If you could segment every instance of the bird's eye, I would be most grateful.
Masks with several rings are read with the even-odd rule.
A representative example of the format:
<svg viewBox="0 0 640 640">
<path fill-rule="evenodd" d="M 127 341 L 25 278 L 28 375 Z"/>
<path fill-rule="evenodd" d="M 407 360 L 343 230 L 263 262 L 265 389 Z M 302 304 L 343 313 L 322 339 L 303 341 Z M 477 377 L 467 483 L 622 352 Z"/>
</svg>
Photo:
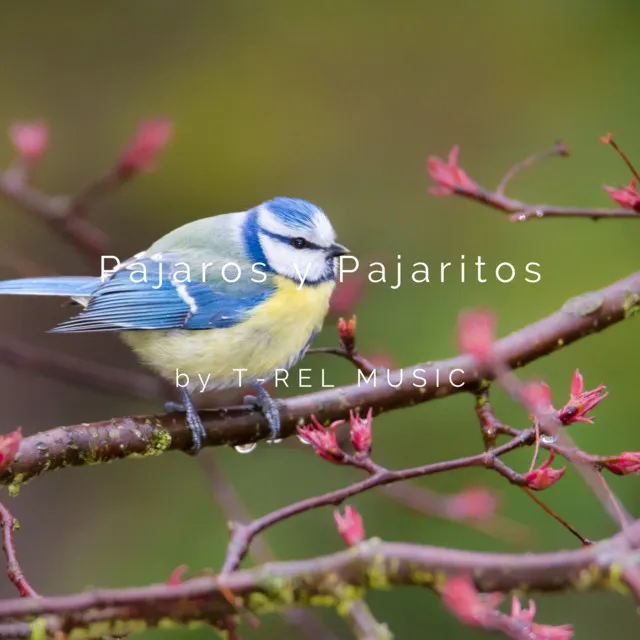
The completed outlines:
<svg viewBox="0 0 640 640">
<path fill-rule="evenodd" d="M 299 249 L 303 249 L 308 246 L 308 243 L 306 239 L 301 237 L 296 237 L 291 239 L 291 244 L 294 248 Z"/>
</svg>

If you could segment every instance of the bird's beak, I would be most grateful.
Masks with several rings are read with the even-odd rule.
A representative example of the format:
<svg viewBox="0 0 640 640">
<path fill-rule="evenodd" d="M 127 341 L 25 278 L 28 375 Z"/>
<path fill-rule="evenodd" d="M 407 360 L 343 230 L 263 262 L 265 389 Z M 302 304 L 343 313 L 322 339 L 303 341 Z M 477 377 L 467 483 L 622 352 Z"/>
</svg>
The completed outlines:
<svg viewBox="0 0 640 640">
<path fill-rule="evenodd" d="M 351 253 L 349 249 L 342 245 L 337 243 L 333 243 L 328 249 L 328 255 L 332 258 Z"/>
</svg>

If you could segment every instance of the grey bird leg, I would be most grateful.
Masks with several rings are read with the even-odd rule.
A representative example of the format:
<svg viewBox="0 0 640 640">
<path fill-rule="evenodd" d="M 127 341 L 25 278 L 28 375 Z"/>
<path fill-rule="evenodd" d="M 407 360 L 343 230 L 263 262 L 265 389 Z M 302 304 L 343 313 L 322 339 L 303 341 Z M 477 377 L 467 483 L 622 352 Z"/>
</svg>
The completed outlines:
<svg viewBox="0 0 640 640">
<path fill-rule="evenodd" d="M 258 408 L 262 412 L 266 419 L 270 428 L 271 436 L 268 441 L 272 443 L 280 437 L 280 413 L 276 402 L 259 383 L 252 385 L 256 392 L 256 396 L 245 396 L 244 400 L 245 404 L 249 404 Z"/>
<path fill-rule="evenodd" d="M 179 388 L 179 392 L 183 403 L 169 402 L 165 403 L 164 408 L 166 412 L 178 411 L 186 413 L 186 419 L 187 425 L 192 435 L 193 444 L 191 450 L 192 455 L 196 455 L 200 450 L 203 442 L 206 438 L 206 432 L 199 415 L 187 391 L 183 388 Z"/>
</svg>

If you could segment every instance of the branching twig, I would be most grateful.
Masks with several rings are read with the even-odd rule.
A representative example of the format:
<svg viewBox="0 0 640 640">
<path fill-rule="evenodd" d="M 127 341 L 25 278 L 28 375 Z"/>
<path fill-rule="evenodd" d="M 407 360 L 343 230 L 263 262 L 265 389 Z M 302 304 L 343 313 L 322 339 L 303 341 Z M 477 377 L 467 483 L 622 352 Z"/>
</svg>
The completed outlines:
<svg viewBox="0 0 640 640">
<path fill-rule="evenodd" d="M 18 527 L 18 523 L 4 504 L 0 503 L 0 524 L 2 527 L 2 544 L 7 560 L 7 574 L 10 580 L 16 587 L 21 597 L 39 597 L 39 595 L 31 585 L 24 575 L 17 559 L 13 538 L 13 533 Z"/>
<path fill-rule="evenodd" d="M 235 522 L 247 521 L 251 519 L 235 488 L 228 482 L 210 451 L 208 456 L 202 456 L 203 465 L 210 479 L 213 494 L 227 517 L 231 528 Z M 290 624 L 299 628 L 308 638 L 328 640 L 334 637 L 309 610 L 301 609 L 292 609 L 285 612 L 286 617 Z M 265 564 L 274 560 L 274 555 L 265 540 L 261 537 L 257 537 L 254 542 L 251 553 L 252 558 L 256 563 Z"/>
<path fill-rule="evenodd" d="M 504 192 L 508 181 L 521 169 L 545 157 L 552 155 L 569 155 L 563 144 L 559 142 L 554 149 L 530 157 L 514 165 L 506 174 L 495 191 L 488 190 L 469 178 L 457 164 L 458 147 L 454 147 L 450 154 L 448 164 L 436 157 L 430 157 L 428 166 L 431 176 L 439 186 L 430 190 L 437 195 L 455 195 L 464 197 L 509 214 L 512 221 L 525 221 L 533 218 L 554 217 L 585 217 L 595 220 L 609 218 L 631 218 L 640 219 L 638 212 L 632 209 L 565 207 L 526 203 L 506 196 Z"/>
<path fill-rule="evenodd" d="M 109 253 L 107 236 L 86 219 L 71 215 L 70 199 L 63 196 L 49 196 L 28 185 L 23 178 L 23 174 L 10 170 L 0 173 L 0 193 L 17 204 L 23 209 L 45 221 L 53 231 L 71 243 L 87 258 L 94 262 L 102 255 Z"/>
<path fill-rule="evenodd" d="M 496 194 L 503 198 L 508 183 L 513 179 L 515 175 L 523 169 L 529 167 L 538 162 L 549 157 L 555 156 L 568 157 L 569 151 L 562 141 L 557 141 L 555 146 L 550 149 L 533 155 L 515 164 L 509 169 L 500 182 L 496 190 Z"/>
<path fill-rule="evenodd" d="M 368 459 L 362 465 L 354 457 L 347 457 L 348 464 L 366 471 L 370 474 L 368 478 L 340 489 L 294 503 L 272 512 L 247 524 L 235 523 L 228 549 L 221 573 L 227 573 L 236 569 L 248 551 L 253 539 L 267 528 L 301 513 L 328 505 L 339 505 L 348 498 L 374 488 L 405 480 L 464 468 L 480 466 L 494 469 L 509 479 L 513 484 L 525 485 L 524 479 L 504 465 L 500 464 L 498 457 L 528 443 L 534 434 L 533 429 L 524 431 L 504 445 L 495 448 L 492 452 L 409 468 L 392 471 L 375 465 Z"/>
</svg>

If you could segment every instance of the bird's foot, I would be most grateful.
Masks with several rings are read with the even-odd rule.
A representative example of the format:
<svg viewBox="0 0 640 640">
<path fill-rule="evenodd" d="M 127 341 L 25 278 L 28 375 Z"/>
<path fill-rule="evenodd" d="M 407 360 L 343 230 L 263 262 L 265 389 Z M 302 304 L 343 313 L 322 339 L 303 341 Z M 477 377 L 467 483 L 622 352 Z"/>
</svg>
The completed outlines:
<svg viewBox="0 0 640 640">
<path fill-rule="evenodd" d="M 273 443 L 279 439 L 280 435 L 280 416 L 278 404 L 261 385 L 257 384 L 253 386 L 256 392 L 256 396 L 249 395 L 244 397 L 244 403 L 250 405 L 259 409 L 265 417 L 269 426 L 271 435 L 268 442 Z"/>
<path fill-rule="evenodd" d="M 186 422 L 192 436 L 192 446 L 190 451 L 191 455 L 197 455 L 201 449 L 203 441 L 206 439 L 206 433 L 201 419 L 187 391 L 181 388 L 180 392 L 182 403 L 172 402 L 167 402 L 164 407 L 166 412 L 182 412 L 186 414 Z"/>
</svg>

